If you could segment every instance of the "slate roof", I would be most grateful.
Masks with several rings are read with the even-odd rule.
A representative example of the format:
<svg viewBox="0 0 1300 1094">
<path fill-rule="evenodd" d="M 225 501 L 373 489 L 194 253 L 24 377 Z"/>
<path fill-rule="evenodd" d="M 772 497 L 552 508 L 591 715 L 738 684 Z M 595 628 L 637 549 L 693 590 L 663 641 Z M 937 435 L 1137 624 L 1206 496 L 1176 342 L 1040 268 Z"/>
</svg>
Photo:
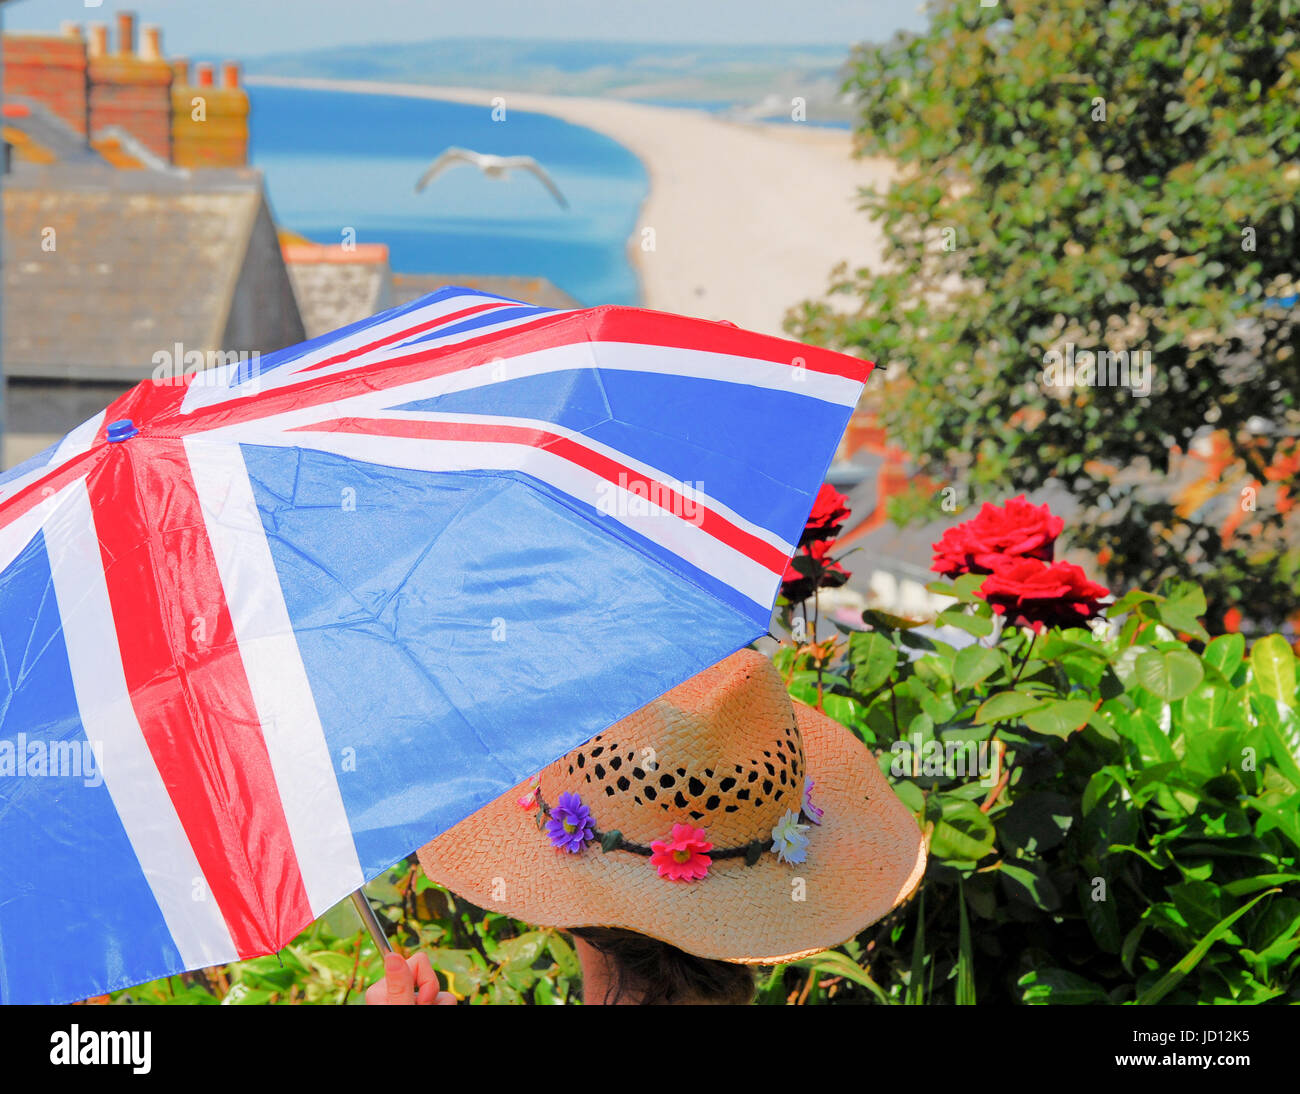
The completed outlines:
<svg viewBox="0 0 1300 1094">
<path fill-rule="evenodd" d="M 561 309 L 576 309 L 583 305 L 545 278 L 507 275 L 439 274 L 394 274 L 393 279 L 393 307 L 416 299 L 447 285 L 457 285 L 546 307 Z"/>
<path fill-rule="evenodd" d="M 3 117 L 4 126 L 18 131 L 33 144 L 59 162 L 75 164 L 99 164 L 104 160 L 88 145 L 86 139 L 41 103 L 27 97 L 5 94 L 6 110 Z"/>
<path fill-rule="evenodd" d="M 139 380 L 150 374 L 154 354 L 182 342 L 185 349 L 260 348 L 224 345 L 237 290 L 258 223 L 269 224 L 259 172 L 248 169 L 213 169 L 187 177 L 145 170 L 126 171 L 90 164 L 55 164 L 47 166 L 22 165 L 6 177 L 4 191 L 4 361 L 9 378 L 56 378 L 89 381 Z M 295 314 L 279 325 L 301 330 Z"/>
</svg>

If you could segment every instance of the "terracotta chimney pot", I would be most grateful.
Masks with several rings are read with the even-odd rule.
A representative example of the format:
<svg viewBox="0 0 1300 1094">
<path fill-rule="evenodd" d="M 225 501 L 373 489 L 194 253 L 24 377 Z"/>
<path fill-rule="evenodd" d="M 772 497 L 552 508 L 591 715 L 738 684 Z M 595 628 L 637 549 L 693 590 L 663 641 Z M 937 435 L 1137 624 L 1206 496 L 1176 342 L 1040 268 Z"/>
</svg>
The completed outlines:
<svg viewBox="0 0 1300 1094">
<path fill-rule="evenodd" d="M 119 12 L 117 17 L 118 33 L 118 54 L 126 56 L 134 54 L 135 50 L 134 30 L 135 26 L 135 15 L 130 12 Z"/>
<path fill-rule="evenodd" d="M 215 82 L 214 79 L 214 70 L 211 63 L 201 62 L 196 67 L 198 87 L 213 87 Z"/>
<path fill-rule="evenodd" d="M 151 24 L 147 24 L 142 27 L 140 53 L 141 59 L 156 61 L 162 59 L 161 38 L 161 30 L 159 26 Z"/>
</svg>

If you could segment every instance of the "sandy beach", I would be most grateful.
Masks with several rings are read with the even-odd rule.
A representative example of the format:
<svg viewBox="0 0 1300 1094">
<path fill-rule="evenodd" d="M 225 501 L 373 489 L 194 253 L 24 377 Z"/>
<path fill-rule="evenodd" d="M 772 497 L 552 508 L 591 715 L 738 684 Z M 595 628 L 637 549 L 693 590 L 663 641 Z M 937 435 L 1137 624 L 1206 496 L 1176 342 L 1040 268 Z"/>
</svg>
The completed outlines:
<svg viewBox="0 0 1300 1094">
<path fill-rule="evenodd" d="M 545 113 L 601 133 L 625 146 L 643 162 L 651 186 L 628 246 L 647 307 L 712 319 L 726 319 L 750 329 L 779 335 L 786 310 L 804 298 L 824 296 L 831 268 L 839 261 L 870 268 L 881 264 L 880 231 L 857 208 L 857 187 L 881 184 L 889 175 L 887 159 L 852 159 L 849 132 L 813 126 L 731 122 L 697 110 L 660 107 L 614 100 L 407 84 L 249 76 L 247 83 L 441 99 L 491 108 L 499 95 L 508 110 Z"/>
</svg>

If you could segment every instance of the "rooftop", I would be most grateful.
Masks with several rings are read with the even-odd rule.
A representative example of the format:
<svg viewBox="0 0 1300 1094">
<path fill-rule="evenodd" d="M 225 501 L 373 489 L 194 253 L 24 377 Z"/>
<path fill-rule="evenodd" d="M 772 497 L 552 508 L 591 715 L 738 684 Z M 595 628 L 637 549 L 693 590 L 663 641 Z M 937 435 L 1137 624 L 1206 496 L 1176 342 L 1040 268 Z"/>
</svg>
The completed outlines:
<svg viewBox="0 0 1300 1094">
<path fill-rule="evenodd" d="M 130 382 L 147 376 L 155 353 L 178 342 L 195 349 L 223 348 L 227 324 L 256 223 L 265 210 L 260 173 L 249 169 L 208 170 L 194 175 L 146 170 L 122 171 L 105 165 L 56 163 L 48 166 L 19 165 L 7 179 L 4 191 L 4 350 L 7 375 L 14 377 Z"/>
</svg>

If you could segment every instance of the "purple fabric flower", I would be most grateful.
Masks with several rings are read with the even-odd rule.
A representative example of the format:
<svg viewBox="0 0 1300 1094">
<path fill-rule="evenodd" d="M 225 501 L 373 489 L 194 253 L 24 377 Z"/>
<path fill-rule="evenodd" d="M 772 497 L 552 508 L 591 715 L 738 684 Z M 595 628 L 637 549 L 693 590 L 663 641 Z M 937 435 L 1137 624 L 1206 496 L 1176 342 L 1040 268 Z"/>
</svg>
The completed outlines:
<svg viewBox="0 0 1300 1094">
<path fill-rule="evenodd" d="M 802 807 L 803 814 L 812 824 L 820 825 L 825 811 L 812 803 L 812 793 L 815 784 L 813 779 L 806 777 L 804 796 Z"/>
<path fill-rule="evenodd" d="M 594 823 L 590 811 L 581 801 L 578 795 L 573 793 L 561 793 L 557 804 L 551 811 L 546 827 L 547 835 L 556 847 L 572 853 L 580 852 L 584 844 L 594 838 Z"/>
</svg>

